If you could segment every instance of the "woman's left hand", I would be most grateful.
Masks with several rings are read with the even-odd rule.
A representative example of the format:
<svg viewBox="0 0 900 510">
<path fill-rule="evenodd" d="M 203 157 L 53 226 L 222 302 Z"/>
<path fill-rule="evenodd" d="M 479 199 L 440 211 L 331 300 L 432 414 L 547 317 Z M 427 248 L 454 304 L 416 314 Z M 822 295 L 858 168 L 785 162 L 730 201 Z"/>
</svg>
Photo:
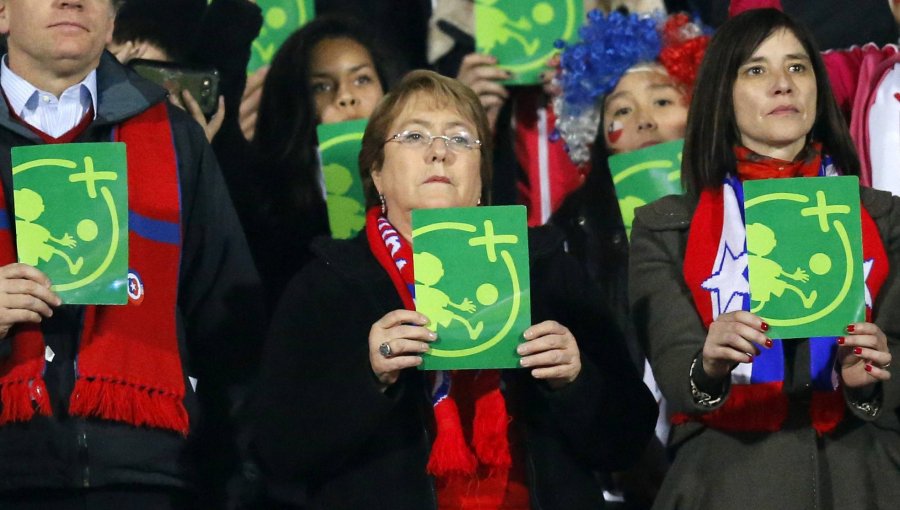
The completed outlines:
<svg viewBox="0 0 900 510">
<path fill-rule="evenodd" d="M 179 97 L 178 92 L 170 94 L 170 101 L 175 105 L 187 111 L 203 129 L 208 142 L 211 142 L 221 127 L 224 120 L 225 110 L 223 96 L 219 96 L 217 110 L 208 121 L 197 102 L 188 90 L 182 90 Z"/>
<path fill-rule="evenodd" d="M 852 388 L 860 388 L 877 382 L 889 380 L 891 375 L 888 369 L 892 359 L 888 346 L 886 336 L 878 326 L 872 323 L 864 322 L 849 325 L 845 336 L 838 339 L 840 346 L 838 352 L 838 359 L 841 369 L 841 377 L 846 386 Z"/>
<path fill-rule="evenodd" d="M 517 353 L 521 356 L 520 363 L 522 367 L 531 368 L 531 374 L 534 378 L 544 380 L 554 389 L 558 389 L 574 381 L 581 371 L 580 353 L 576 340 L 568 328 L 554 321 L 546 321 L 529 327 L 523 334 L 526 342 L 518 346 Z"/>
</svg>

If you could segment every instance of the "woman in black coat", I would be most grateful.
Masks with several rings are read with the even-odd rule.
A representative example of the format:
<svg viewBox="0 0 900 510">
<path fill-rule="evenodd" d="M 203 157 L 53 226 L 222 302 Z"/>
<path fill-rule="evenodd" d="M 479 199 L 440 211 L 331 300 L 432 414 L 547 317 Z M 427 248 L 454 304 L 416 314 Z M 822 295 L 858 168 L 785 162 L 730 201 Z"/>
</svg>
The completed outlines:
<svg viewBox="0 0 900 510">
<path fill-rule="evenodd" d="M 490 179 L 490 129 L 476 95 L 456 81 L 427 71 L 412 72 L 383 100 L 370 119 L 360 157 L 370 205 L 366 233 L 350 241 L 323 241 L 316 245 L 317 258 L 291 281 L 275 314 L 263 366 L 253 446 L 268 483 L 270 497 L 282 504 L 315 508 L 421 509 L 426 508 L 525 508 L 594 509 L 602 505 L 602 494 L 592 472 L 623 467 L 643 449 L 651 434 L 656 414 L 655 403 L 627 358 L 621 336 L 602 299 L 586 281 L 577 263 L 562 251 L 561 236 L 549 229 L 535 230 L 529 235 L 533 321 L 517 351 L 524 369 L 452 372 L 454 410 L 447 415 L 429 397 L 440 390 L 441 376 L 415 370 L 435 336 L 424 326 L 429 320 L 413 309 L 402 268 L 397 266 L 387 246 L 405 246 L 411 236 L 410 211 L 416 208 L 473 206 L 488 202 Z M 444 450 L 449 415 L 460 423 L 458 458 Z M 490 424 L 500 433 L 483 445 L 480 425 Z"/>
</svg>

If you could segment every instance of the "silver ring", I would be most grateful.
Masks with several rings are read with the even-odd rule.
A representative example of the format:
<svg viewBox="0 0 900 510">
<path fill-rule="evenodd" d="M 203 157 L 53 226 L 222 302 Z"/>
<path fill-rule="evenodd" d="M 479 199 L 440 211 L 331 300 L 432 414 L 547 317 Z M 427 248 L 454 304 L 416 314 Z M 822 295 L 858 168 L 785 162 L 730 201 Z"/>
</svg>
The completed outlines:
<svg viewBox="0 0 900 510">
<path fill-rule="evenodd" d="M 378 349 L 380 354 L 385 358 L 389 358 L 391 357 L 393 353 L 390 345 L 386 342 L 385 342 L 381 344 L 380 345 Z"/>
<path fill-rule="evenodd" d="M 891 366 L 891 362 L 889 361 L 888 363 L 880 367 L 882 370 L 887 369 Z"/>
</svg>

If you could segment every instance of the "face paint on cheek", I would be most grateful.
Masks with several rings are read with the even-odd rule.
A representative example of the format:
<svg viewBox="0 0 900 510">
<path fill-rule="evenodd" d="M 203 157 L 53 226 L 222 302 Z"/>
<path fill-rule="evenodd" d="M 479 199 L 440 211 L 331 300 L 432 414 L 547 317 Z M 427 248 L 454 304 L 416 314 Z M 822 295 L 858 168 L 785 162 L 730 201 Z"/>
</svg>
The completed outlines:
<svg viewBox="0 0 900 510">
<path fill-rule="evenodd" d="M 623 122 L 616 120 L 609 124 L 607 131 L 607 136 L 610 143 L 616 143 L 621 137 L 623 133 Z"/>
</svg>

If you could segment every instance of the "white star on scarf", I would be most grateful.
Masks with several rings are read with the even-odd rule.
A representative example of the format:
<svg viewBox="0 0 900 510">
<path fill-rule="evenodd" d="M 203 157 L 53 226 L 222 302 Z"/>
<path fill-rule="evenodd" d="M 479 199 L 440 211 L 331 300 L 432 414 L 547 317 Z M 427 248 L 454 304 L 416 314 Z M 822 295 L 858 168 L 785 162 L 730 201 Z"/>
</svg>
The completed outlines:
<svg viewBox="0 0 900 510">
<path fill-rule="evenodd" d="M 748 264 L 746 252 L 742 251 L 736 257 L 726 241 L 718 266 L 718 270 L 714 273 L 701 284 L 702 288 L 711 292 L 715 292 L 717 296 L 716 305 L 717 309 L 715 316 L 731 311 L 731 305 L 735 297 L 749 296 L 749 283 L 744 274 Z M 741 309 L 743 304 L 741 299 L 736 309 Z M 728 296 L 723 307 L 723 296 Z"/>
<path fill-rule="evenodd" d="M 868 279 L 872 268 L 874 264 L 874 257 L 873 259 L 865 260 L 864 261 L 865 301 L 866 307 L 871 308 L 873 307 L 872 299 L 870 289 L 868 283 Z"/>
</svg>

